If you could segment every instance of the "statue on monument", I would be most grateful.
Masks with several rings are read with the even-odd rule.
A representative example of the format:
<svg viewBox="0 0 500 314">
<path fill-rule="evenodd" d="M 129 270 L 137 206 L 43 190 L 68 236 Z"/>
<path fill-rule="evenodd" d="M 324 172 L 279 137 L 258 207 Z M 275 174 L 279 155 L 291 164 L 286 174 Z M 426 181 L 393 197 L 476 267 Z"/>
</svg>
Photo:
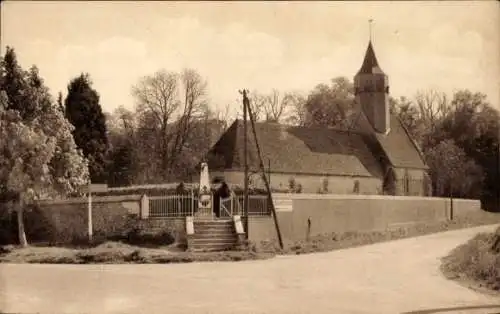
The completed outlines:
<svg viewBox="0 0 500 314">
<path fill-rule="evenodd" d="M 199 190 L 199 213 L 203 215 L 211 216 L 212 210 L 212 196 L 209 175 L 207 162 L 203 162 L 201 165 L 200 181 Z"/>
</svg>

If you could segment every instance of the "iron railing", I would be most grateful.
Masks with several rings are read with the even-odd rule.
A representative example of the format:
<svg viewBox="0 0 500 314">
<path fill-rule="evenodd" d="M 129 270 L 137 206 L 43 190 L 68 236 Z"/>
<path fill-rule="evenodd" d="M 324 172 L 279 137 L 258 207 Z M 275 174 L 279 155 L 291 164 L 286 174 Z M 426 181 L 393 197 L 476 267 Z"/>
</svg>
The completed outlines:
<svg viewBox="0 0 500 314">
<path fill-rule="evenodd" d="M 175 195 L 153 196 L 149 197 L 149 216 L 152 218 L 176 218 L 190 216 L 195 216 L 198 212 L 198 196 L 187 194 L 177 194 Z M 249 204 L 248 213 L 244 212 L 243 208 L 244 199 L 243 195 L 233 195 L 230 197 L 225 199 L 221 199 L 220 204 L 220 217 L 231 217 L 235 215 L 246 216 L 267 216 L 271 215 L 271 211 L 268 205 L 267 196 L 263 195 L 249 195 Z"/>
</svg>

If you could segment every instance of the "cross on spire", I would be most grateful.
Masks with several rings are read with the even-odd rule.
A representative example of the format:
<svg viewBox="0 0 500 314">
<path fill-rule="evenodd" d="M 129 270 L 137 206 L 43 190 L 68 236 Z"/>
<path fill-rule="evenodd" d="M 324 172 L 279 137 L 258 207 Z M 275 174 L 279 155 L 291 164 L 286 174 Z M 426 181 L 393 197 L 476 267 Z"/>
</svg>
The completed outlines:
<svg viewBox="0 0 500 314">
<path fill-rule="evenodd" d="M 369 40 L 372 41 L 372 25 L 373 19 L 369 19 Z"/>
</svg>

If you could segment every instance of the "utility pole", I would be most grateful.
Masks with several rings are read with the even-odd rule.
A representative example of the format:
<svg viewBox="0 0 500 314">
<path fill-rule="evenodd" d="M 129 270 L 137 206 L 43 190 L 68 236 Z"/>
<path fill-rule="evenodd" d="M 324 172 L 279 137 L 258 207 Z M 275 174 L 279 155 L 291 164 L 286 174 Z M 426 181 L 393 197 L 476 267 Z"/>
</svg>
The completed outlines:
<svg viewBox="0 0 500 314">
<path fill-rule="evenodd" d="M 244 102 L 246 102 L 249 116 L 256 149 L 259 162 L 260 173 L 263 181 L 265 185 L 267 193 L 268 206 L 270 207 L 272 214 L 277 234 L 280 247 L 282 249 L 284 248 L 283 241 L 281 233 L 279 226 L 277 215 L 273 200 L 270 186 L 268 178 L 267 178 L 264 164 L 257 135 L 255 128 L 255 122 L 253 118 L 252 108 L 249 105 L 249 100 L 244 93 Z"/>
<path fill-rule="evenodd" d="M 247 215 L 246 224 L 246 233 L 248 237 L 248 203 L 249 205 L 248 198 L 248 159 L 248 152 L 247 129 L 247 108 L 248 104 L 247 90 L 243 89 L 243 90 L 239 92 L 243 95 L 243 133 L 244 149 L 243 147 L 244 153 L 244 197 L 243 212 Z"/>
<path fill-rule="evenodd" d="M 268 159 L 268 178 L 269 184 L 271 187 L 271 162 L 269 157 Z"/>
<path fill-rule="evenodd" d="M 497 159 L 497 204 L 495 211 L 496 212 L 500 212 L 500 183 L 499 184 L 498 182 L 500 182 L 500 119 L 498 121 L 498 136 L 497 140 L 498 144 L 497 155 L 498 153 Z"/>
</svg>

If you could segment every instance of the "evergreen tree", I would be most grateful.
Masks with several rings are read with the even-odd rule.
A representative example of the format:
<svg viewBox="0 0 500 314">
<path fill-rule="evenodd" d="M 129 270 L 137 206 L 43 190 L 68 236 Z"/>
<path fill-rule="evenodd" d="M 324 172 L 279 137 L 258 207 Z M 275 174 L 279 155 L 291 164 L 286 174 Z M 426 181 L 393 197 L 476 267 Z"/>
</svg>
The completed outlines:
<svg viewBox="0 0 500 314">
<path fill-rule="evenodd" d="M 65 109 L 63 103 L 63 97 L 61 92 L 59 92 L 58 95 L 57 102 L 57 106 L 60 111 L 64 113 L 65 111 Z"/>
<path fill-rule="evenodd" d="M 31 87 L 42 86 L 42 82 L 38 75 L 36 67 L 31 68 L 29 73 L 23 70 L 18 63 L 16 54 L 13 48 L 7 46 L 5 55 L 2 59 L 0 68 L 2 69 L 0 87 L 6 94 L 8 110 L 16 110 L 20 115 L 23 120 L 32 120 L 36 114 L 36 103 L 27 98 L 30 96 L 26 92 L 26 78 L 30 76 L 29 84 Z"/>
<path fill-rule="evenodd" d="M 112 151 L 110 155 L 109 173 L 110 185 L 117 186 L 126 186 L 132 184 L 136 170 L 136 166 L 134 161 L 134 157 L 132 143 L 123 143 Z"/>
<path fill-rule="evenodd" d="M 31 67 L 28 71 L 24 71 L 17 63 L 13 49 L 8 48 L 5 56 L 0 64 L 0 198 L 0 202 L 13 202 L 13 208 L 17 213 L 19 241 L 25 247 L 28 243 L 24 230 L 23 215 L 25 206 L 41 198 L 50 197 L 58 197 L 79 192 L 81 187 L 88 183 L 88 169 L 87 162 L 76 146 L 71 133 L 73 127 L 60 111 L 53 105 L 49 91 L 35 66 Z"/>
<path fill-rule="evenodd" d="M 92 83 L 88 74 L 83 74 L 71 80 L 68 86 L 68 92 L 65 101 L 65 113 L 67 118 L 75 128 L 73 134 L 75 142 L 89 160 L 89 169 L 91 180 L 95 183 L 104 182 L 106 177 L 105 171 L 106 167 L 106 153 L 108 149 L 107 128 L 106 130 L 105 116 L 102 111 L 99 101 L 99 94 L 91 87 Z"/>
</svg>

